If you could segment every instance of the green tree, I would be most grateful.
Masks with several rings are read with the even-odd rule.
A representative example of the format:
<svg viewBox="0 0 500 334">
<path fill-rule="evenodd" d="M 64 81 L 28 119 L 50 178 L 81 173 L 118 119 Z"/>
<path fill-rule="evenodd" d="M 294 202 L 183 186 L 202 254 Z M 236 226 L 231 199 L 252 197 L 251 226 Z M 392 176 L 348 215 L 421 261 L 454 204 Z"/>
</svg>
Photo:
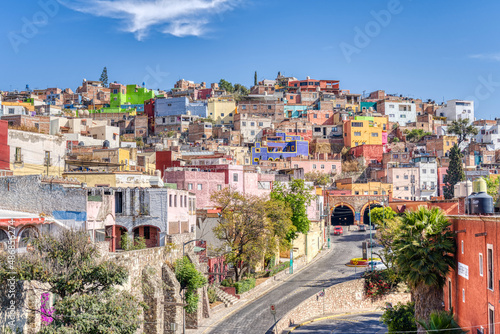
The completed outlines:
<svg viewBox="0 0 500 334">
<path fill-rule="evenodd" d="M 329 174 L 324 173 L 317 171 L 313 171 L 305 174 L 305 180 L 310 182 L 314 182 L 315 185 L 320 186 L 325 186 L 331 183 L 331 178 Z"/>
<path fill-rule="evenodd" d="M 51 315 L 54 320 L 41 333 L 82 333 L 86 334 L 103 333 L 134 333 L 140 325 L 140 303 L 133 296 L 126 292 L 116 290 L 112 287 L 125 283 L 128 277 L 127 269 L 113 262 L 101 259 L 99 250 L 95 244 L 91 242 L 86 231 L 63 230 L 56 235 L 43 234 L 31 241 L 32 248 L 28 253 L 18 256 L 15 262 L 14 270 L 9 268 L 6 254 L 0 256 L 0 281 L 4 282 L 9 276 L 9 271 L 16 271 L 19 281 L 30 281 L 34 280 L 49 284 L 48 291 L 56 295 L 54 307 L 55 313 Z"/>
<path fill-rule="evenodd" d="M 255 71 L 254 76 L 254 86 L 257 86 L 258 84 L 258 80 L 257 71 Z"/>
<path fill-rule="evenodd" d="M 310 222 L 307 213 L 307 208 L 316 197 L 315 195 L 311 194 L 313 187 L 306 185 L 304 180 L 300 179 L 292 179 L 287 185 L 277 182 L 275 183 L 271 194 L 271 198 L 282 202 L 290 206 L 292 213 L 291 221 L 295 227 L 295 230 L 290 230 L 288 234 L 288 239 L 292 240 L 296 238 L 296 233 L 298 232 L 306 234 L 309 230 Z"/>
<path fill-rule="evenodd" d="M 197 289 L 201 288 L 207 284 L 207 280 L 202 273 L 197 270 L 195 266 L 185 255 L 182 259 L 178 259 L 175 264 L 175 272 L 176 278 L 180 284 L 182 289 L 185 289 L 184 297 L 187 305 L 185 307 L 186 313 L 193 313 L 197 311 L 199 297 L 197 293 Z"/>
<path fill-rule="evenodd" d="M 43 326 L 39 334 L 111 334 L 115 333 L 134 334 L 139 327 L 141 310 L 140 305 L 134 296 L 127 292 L 113 289 L 109 289 L 100 294 L 78 294 L 69 296 L 55 303 L 55 310 L 56 312 L 52 322 L 46 326 Z"/>
<path fill-rule="evenodd" d="M 436 333 L 443 332 L 451 334 L 465 334 L 469 332 L 462 330 L 458 323 L 455 320 L 452 311 L 440 311 L 438 312 L 432 312 L 428 321 L 422 321 L 418 320 L 418 323 L 429 333 Z"/>
<path fill-rule="evenodd" d="M 240 281 L 244 274 L 256 266 L 271 249 L 276 249 L 278 241 L 285 245 L 282 241 L 293 228 L 291 220 L 292 213 L 289 207 L 273 200 L 269 200 L 253 195 L 244 195 L 227 187 L 212 194 L 211 199 L 221 210 L 219 222 L 213 230 L 216 237 L 223 242 L 222 248 L 231 250 L 226 255 L 226 261 L 234 265 L 236 281 Z"/>
<path fill-rule="evenodd" d="M 415 318 L 424 321 L 428 320 L 431 312 L 442 309 L 443 295 L 443 287 L 446 281 L 446 277 L 450 270 L 455 267 L 455 246 L 454 233 L 448 228 L 451 224 L 438 208 L 429 209 L 422 207 L 415 211 L 409 211 L 402 217 L 398 232 L 393 244 L 396 255 L 395 260 L 399 273 L 409 286 L 415 303 Z M 421 327 L 418 332 L 422 332 Z"/>
<path fill-rule="evenodd" d="M 385 220 L 392 220 L 396 217 L 397 213 L 390 207 L 388 206 L 386 207 L 376 207 L 372 209 L 371 210 L 371 222 L 375 224 L 380 227 L 383 227 Z"/>
<path fill-rule="evenodd" d="M 406 137 L 407 141 L 414 143 L 419 142 L 424 136 L 431 135 L 431 133 L 429 132 L 427 132 L 422 129 L 413 129 L 410 131 L 406 131 Z"/>
<path fill-rule="evenodd" d="M 381 318 L 382 322 L 387 325 L 388 329 L 388 333 L 411 332 L 416 331 L 417 327 L 415 317 L 414 302 L 409 303 L 405 304 L 398 303 L 395 307 L 386 307 L 384 312 Z"/>
<path fill-rule="evenodd" d="M 456 143 L 450 150 L 450 154 L 449 156 L 450 160 L 448 168 L 447 173 L 444 178 L 444 197 L 447 199 L 452 199 L 454 196 L 454 187 L 457 183 L 465 180 L 465 174 L 463 169 L 462 160 L 462 154 L 460 151 L 459 147 Z"/>
<path fill-rule="evenodd" d="M 490 177 L 484 177 L 482 178 L 486 181 L 487 187 L 487 194 L 493 197 L 493 202 L 496 203 L 499 199 L 499 197 L 500 177 L 493 177 L 493 175 L 488 176 Z"/>
<path fill-rule="evenodd" d="M 240 84 L 236 83 L 235 85 L 234 83 L 233 93 L 239 96 L 239 97 L 243 96 L 247 96 L 249 92 L 248 88 Z"/>
<path fill-rule="evenodd" d="M 464 141 L 466 141 L 469 136 L 474 136 L 478 134 L 478 129 L 473 126 L 473 125 L 468 122 L 470 121 L 466 118 L 464 119 L 454 120 L 450 126 L 449 125 L 447 130 L 449 134 L 453 134 L 457 135 L 458 139 L 458 144 L 460 147 L 460 144 Z"/>
<path fill-rule="evenodd" d="M 235 90 L 234 89 L 233 85 L 229 82 L 223 79 L 220 79 L 219 83 L 219 87 L 227 92 L 231 93 Z"/>
<path fill-rule="evenodd" d="M 107 87 L 108 85 L 108 78 L 107 69 L 108 68 L 104 67 L 101 74 L 100 79 L 100 80 L 103 84 L 104 87 Z"/>
</svg>

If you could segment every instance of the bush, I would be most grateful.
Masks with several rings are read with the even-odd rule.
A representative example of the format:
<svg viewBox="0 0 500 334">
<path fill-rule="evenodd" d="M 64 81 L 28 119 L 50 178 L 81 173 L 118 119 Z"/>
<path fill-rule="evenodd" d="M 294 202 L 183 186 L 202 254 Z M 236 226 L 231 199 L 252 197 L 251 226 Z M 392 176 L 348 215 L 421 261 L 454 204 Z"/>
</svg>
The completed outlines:
<svg viewBox="0 0 500 334">
<path fill-rule="evenodd" d="M 236 289 L 236 293 L 239 294 L 243 293 L 250 290 L 255 287 L 256 281 L 256 279 L 254 278 L 248 278 L 250 279 L 246 279 L 239 282 L 235 282 L 234 285 L 234 286 Z"/>
<path fill-rule="evenodd" d="M 465 334 L 469 331 L 464 331 L 454 319 L 453 312 L 449 311 L 435 311 L 430 314 L 430 318 L 428 322 L 418 321 L 422 326 L 428 333 L 442 332 L 444 331 L 450 334 Z"/>
<path fill-rule="evenodd" d="M 198 306 L 198 302 L 199 298 L 196 292 L 197 289 L 202 287 L 207 284 L 207 280 L 202 273 L 197 270 L 194 264 L 190 262 L 188 258 L 185 255 L 182 259 L 178 259 L 175 264 L 175 273 L 177 281 L 180 283 L 182 289 L 185 289 L 185 300 L 187 305 L 185 308 L 187 313 L 192 313 L 196 312 Z"/>
<path fill-rule="evenodd" d="M 416 333 L 417 327 L 415 318 L 414 301 L 407 304 L 403 304 L 399 303 L 393 307 L 387 307 L 382 315 L 381 319 L 384 324 L 388 326 L 388 333 L 402 332 L 407 331 L 415 331 Z"/>
<path fill-rule="evenodd" d="M 225 287 L 231 287 L 233 286 L 233 282 L 232 278 L 227 278 L 223 280 L 220 284 Z"/>
<path fill-rule="evenodd" d="M 290 267 L 290 262 L 288 261 L 286 262 L 280 263 L 279 265 L 275 266 L 267 271 L 266 275 L 267 277 L 271 277 L 275 275 L 281 271 L 286 269 Z"/>
<path fill-rule="evenodd" d="M 207 290 L 208 299 L 210 303 L 213 303 L 217 301 L 217 297 L 215 289 L 213 287 L 209 287 Z"/>
<path fill-rule="evenodd" d="M 121 248 L 125 251 L 138 250 L 147 248 L 146 247 L 146 245 L 144 237 L 138 237 L 132 240 L 129 236 L 128 234 L 123 234 L 121 237 L 121 242 L 120 240 Z"/>
<path fill-rule="evenodd" d="M 396 287 L 399 282 L 399 278 L 394 273 L 391 269 L 384 269 L 386 270 L 374 271 L 367 271 L 363 274 L 364 282 L 364 291 L 366 296 L 375 299 L 386 294 L 390 293 L 393 288 Z"/>
</svg>

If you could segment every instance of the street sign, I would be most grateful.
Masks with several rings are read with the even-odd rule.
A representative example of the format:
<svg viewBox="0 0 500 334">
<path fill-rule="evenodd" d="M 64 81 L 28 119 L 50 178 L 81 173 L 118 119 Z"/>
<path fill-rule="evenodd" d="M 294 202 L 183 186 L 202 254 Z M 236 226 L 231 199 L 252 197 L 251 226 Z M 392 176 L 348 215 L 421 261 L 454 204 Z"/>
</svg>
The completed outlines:
<svg viewBox="0 0 500 334">
<path fill-rule="evenodd" d="M 320 293 L 319 291 L 319 295 L 318 293 L 319 297 L 324 297 L 325 293 L 323 289 Z"/>
<path fill-rule="evenodd" d="M 272 315 L 275 315 L 276 313 L 275 305 L 271 305 L 270 307 L 270 311 Z"/>
</svg>

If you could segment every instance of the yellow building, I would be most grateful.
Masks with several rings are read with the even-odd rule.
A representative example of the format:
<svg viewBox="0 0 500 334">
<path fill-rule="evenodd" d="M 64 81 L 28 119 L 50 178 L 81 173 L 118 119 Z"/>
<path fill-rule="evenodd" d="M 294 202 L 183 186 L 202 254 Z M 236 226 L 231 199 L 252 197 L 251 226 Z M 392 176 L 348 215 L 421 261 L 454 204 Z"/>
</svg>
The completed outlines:
<svg viewBox="0 0 500 334">
<path fill-rule="evenodd" d="M 137 149 L 133 148 L 117 148 L 115 149 L 97 149 L 93 151 L 93 158 L 97 158 L 104 162 L 114 163 L 117 164 L 121 164 L 120 171 L 130 171 L 131 162 L 135 164 L 137 153 Z M 135 157 L 133 156 L 135 152 Z"/>
<path fill-rule="evenodd" d="M 213 98 L 209 99 L 208 104 L 208 112 L 207 116 L 215 121 L 217 125 L 229 124 L 233 124 L 234 118 L 236 111 L 236 103 L 233 97 L 219 97 L 217 98 Z"/>
<path fill-rule="evenodd" d="M 3 102 L 1 103 L 4 107 L 7 111 L 9 106 L 13 107 L 16 106 L 24 107 L 26 110 L 27 111 L 31 112 L 35 111 L 35 106 L 30 103 L 24 102 Z M 5 111 L 5 115 L 7 115 L 10 113 L 6 112 Z"/>
<path fill-rule="evenodd" d="M 456 136 L 442 136 L 438 138 L 432 138 L 426 141 L 426 147 L 428 152 L 434 153 L 438 156 L 447 156 L 449 153 L 454 144 L 458 142 Z"/>
<path fill-rule="evenodd" d="M 383 127 L 383 123 L 377 123 L 371 120 L 357 119 L 355 120 L 350 120 L 344 123 L 343 129 L 344 131 L 344 146 L 351 147 L 363 145 L 382 145 L 383 133 L 384 132 Z M 387 126 L 386 122 L 385 124 L 386 128 Z"/>
<path fill-rule="evenodd" d="M 336 182 L 337 189 L 342 190 L 350 190 L 352 193 L 352 195 L 387 195 L 392 192 L 392 184 L 378 182 L 358 183 L 352 183 L 352 179 L 343 179 Z"/>
</svg>

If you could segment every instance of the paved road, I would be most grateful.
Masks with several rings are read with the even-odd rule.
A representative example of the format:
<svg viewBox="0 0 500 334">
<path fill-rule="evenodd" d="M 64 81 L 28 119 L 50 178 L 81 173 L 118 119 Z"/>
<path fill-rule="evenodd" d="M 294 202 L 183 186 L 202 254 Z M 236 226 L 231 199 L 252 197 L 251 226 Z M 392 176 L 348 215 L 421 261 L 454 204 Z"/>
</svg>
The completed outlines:
<svg viewBox="0 0 500 334">
<path fill-rule="evenodd" d="M 380 322 L 381 312 L 374 312 L 372 313 L 368 313 L 356 315 L 341 316 L 316 322 L 313 322 L 295 329 L 292 333 L 295 334 L 318 334 L 353 333 L 373 334 L 382 333 L 386 333 L 387 328 L 384 324 Z"/>
<path fill-rule="evenodd" d="M 351 268 L 344 265 L 353 257 L 361 257 L 361 242 L 369 236 L 368 232 L 347 232 L 342 236 L 331 236 L 333 250 L 329 254 L 303 270 L 290 280 L 242 308 L 214 326 L 209 333 L 216 334 L 230 333 L 235 334 L 258 334 L 269 333 L 274 321 L 269 309 L 271 304 L 275 305 L 277 310 L 276 319 L 278 320 L 290 310 L 312 295 L 327 287 L 352 279 L 359 277 L 360 269 Z"/>
</svg>

